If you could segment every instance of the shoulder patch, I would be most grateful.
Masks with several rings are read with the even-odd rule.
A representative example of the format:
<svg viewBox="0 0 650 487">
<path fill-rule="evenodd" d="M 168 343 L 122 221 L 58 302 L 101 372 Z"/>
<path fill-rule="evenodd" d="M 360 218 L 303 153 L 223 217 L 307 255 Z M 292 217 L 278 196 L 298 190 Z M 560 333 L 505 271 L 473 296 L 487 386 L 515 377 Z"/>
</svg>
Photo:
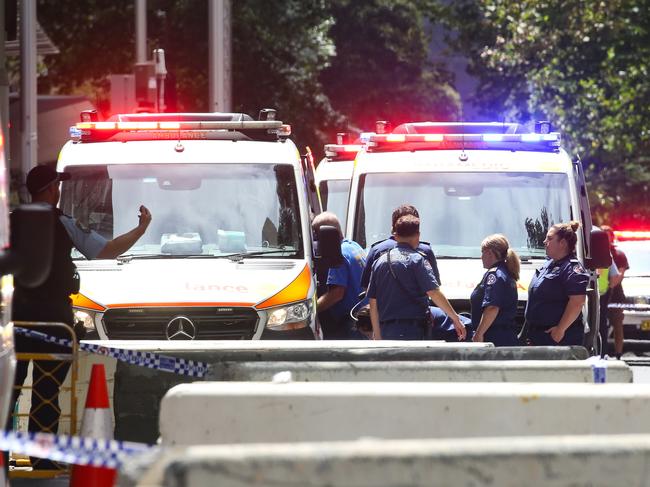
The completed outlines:
<svg viewBox="0 0 650 487">
<path fill-rule="evenodd" d="M 491 285 L 495 283 L 497 279 L 496 275 L 492 273 L 488 275 L 486 282 L 489 285 Z"/>
<path fill-rule="evenodd" d="M 573 271 L 576 273 L 584 273 L 585 271 L 585 270 L 580 263 L 578 263 L 573 266 Z"/>
<path fill-rule="evenodd" d="M 431 265 L 429 261 L 423 258 L 424 266 L 427 270 L 431 271 L 433 270 Z"/>
</svg>

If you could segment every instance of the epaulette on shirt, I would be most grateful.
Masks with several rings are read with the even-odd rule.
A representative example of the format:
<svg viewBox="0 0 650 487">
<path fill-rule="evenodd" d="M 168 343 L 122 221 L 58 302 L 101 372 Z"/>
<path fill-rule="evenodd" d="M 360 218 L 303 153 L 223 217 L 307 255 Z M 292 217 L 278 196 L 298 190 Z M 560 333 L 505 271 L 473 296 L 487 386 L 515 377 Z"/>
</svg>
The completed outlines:
<svg viewBox="0 0 650 487">
<path fill-rule="evenodd" d="M 372 248 L 379 244 L 384 242 L 389 239 L 382 239 L 384 240 L 377 241 L 372 244 L 371 243 L 371 248 Z"/>
</svg>

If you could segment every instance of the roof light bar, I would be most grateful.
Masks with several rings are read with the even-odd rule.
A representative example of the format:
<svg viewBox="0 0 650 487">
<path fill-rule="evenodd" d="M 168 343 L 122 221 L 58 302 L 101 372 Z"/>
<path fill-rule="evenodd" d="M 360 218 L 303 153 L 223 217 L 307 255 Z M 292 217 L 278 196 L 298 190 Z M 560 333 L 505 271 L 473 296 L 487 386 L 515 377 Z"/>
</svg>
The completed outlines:
<svg viewBox="0 0 650 487">
<path fill-rule="evenodd" d="M 618 240 L 643 240 L 650 239 L 650 230 L 638 231 L 630 231 L 632 230 L 627 231 L 615 230 L 614 234 Z"/>
<path fill-rule="evenodd" d="M 324 147 L 325 154 L 328 159 L 333 160 L 353 160 L 357 153 L 362 150 L 364 146 L 360 144 L 326 144 Z"/>
<path fill-rule="evenodd" d="M 407 144 L 414 149 L 451 149 L 462 146 L 467 148 L 482 149 L 525 150 L 533 150 L 539 148 L 557 150 L 560 140 L 560 133 L 543 134 L 528 133 L 520 134 L 498 134 L 494 133 L 474 134 L 450 134 L 446 133 L 430 134 L 404 134 L 400 133 L 382 134 L 371 134 L 368 139 L 369 150 L 379 150 L 383 148 L 387 150 L 396 150 L 401 145 Z"/>
<path fill-rule="evenodd" d="M 120 133 L 142 133 L 137 137 L 146 137 L 149 132 L 154 139 L 156 134 L 166 134 L 164 138 L 171 137 L 170 131 L 197 131 L 205 133 L 214 132 L 239 131 L 244 132 L 257 130 L 264 131 L 269 135 L 276 135 L 279 139 L 288 138 L 291 134 L 291 126 L 276 120 L 253 121 L 249 120 L 235 121 L 216 121 L 212 120 L 196 121 L 143 120 L 141 121 L 108 121 L 104 122 L 92 121 L 79 122 L 70 128 L 70 135 L 73 140 L 95 141 L 106 140 Z"/>
</svg>

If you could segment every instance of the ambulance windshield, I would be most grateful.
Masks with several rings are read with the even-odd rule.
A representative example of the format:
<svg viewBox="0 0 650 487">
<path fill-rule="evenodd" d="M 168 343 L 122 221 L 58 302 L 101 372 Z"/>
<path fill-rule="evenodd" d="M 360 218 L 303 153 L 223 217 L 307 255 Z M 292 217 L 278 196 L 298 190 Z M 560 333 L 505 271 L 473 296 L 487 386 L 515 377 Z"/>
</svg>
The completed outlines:
<svg viewBox="0 0 650 487">
<path fill-rule="evenodd" d="M 275 258 L 302 256 L 303 250 L 299 203 L 293 167 L 289 165 L 270 164 L 161 164 L 82 166 L 65 168 L 73 176 L 62 184 L 61 209 L 76 219 L 80 225 L 95 230 L 109 240 L 136 227 L 139 204 L 145 205 L 152 213 L 152 222 L 144 235 L 128 252 L 134 256 L 219 256 L 255 252 L 256 257 L 266 253 Z"/>
<path fill-rule="evenodd" d="M 430 242 L 439 258 L 480 258 L 480 243 L 488 235 L 498 233 L 506 235 L 515 251 L 523 258 L 545 258 L 544 238 L 550 225 L 571 220 L 571 211 L 567 175 L 554 173 L 481 173 L 459 172 L 455 173 L 368 173 L 361 177 L 353 237 L 363 248 L 390 236 L 392 210 L 403 203 L 412 204 L 418 209 L 421 222 L 421 240 Z"/>
<path fill-rule="evenodd" d="M 319 183 L 319 190 L 323 209 L 335 213 L 339 219 L 342 228 L 345 229 L 347 215 L 349 191 L 351 182 L 350 179 L 344 179 L 342 180 L 324 180 Z"/>
</svg>

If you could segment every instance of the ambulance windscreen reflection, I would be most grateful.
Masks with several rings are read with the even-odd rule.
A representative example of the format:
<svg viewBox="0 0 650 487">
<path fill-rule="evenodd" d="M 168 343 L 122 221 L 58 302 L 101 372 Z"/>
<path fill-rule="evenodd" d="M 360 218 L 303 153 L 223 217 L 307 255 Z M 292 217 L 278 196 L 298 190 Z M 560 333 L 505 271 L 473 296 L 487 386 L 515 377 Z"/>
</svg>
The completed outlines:
<svg viewBox="0 0 650 487">
<path fill-rule="evenodd" d="M 128 253 L 134 258 L 217 256 L 251 254 L 262 256 L 301 258 L 303 254 L 303 245 L 297 189 L 293 168 L 289 165 L 277 164 L 160 164 L 88 166 L 72 167 L 66 170 L 73 176 L 62 185 L 61 209 L 77 219 L 80 226 L 93 229 L 109 239 L 132 228 L 137 219 L 134 209 L 142 204 L 149 208 L 154 218 L 146 233 Z"/>
<path fill-rule="evenodd" d="M 544 240 L 547 230 L 552 224 L 572 220 L 567 175 L 557 173 L 497 173 L 493 172 L 477 173 L 464 172 L 452 173 L 369 173 L 360 177 L 360 199 L 356 209 L 354 240 L 367 248 L 377 241 L 389 237 L 392 210 L 403 203 L 413 204 L 420 213 L 421 240 L 431 243 L 438 258 L 480 258 L 480 243 L 488 234 L 501 233 L 507 236 L 513 249 L 523 258 L 545 258 Z"/>
</svg>

